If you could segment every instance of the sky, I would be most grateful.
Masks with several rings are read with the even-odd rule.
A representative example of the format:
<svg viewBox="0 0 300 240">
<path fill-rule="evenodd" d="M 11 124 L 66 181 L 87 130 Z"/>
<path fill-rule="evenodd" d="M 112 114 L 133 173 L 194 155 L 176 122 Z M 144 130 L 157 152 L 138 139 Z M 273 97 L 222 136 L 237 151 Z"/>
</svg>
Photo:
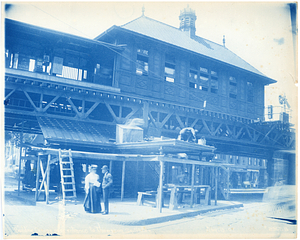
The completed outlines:
<svg viewBox="0 0 300 240">
<path fill-rule="evenodd" d="M 296 124 L 297 100 L 297 85 L 298 79 L 297 75 L 291 25 L 289 2 L 243 2 L 239 1 L 227 2 L 172 1 L 160 2 L 155 1 L 149 2 L 144 1 L 134 2 L 126 1 L 116 2 L 71 2 L 43 2 L 39 1 L 31 2 L 2 2 L 2 8 L 8 3 L 12 4 L 3 15 L 8 18 L 27 23 L 76 35 L 92 39 L 114 25 L 120 26 L 141 16 L 143 5 L 146 16 L 178 28 L 180 23 L 179 18 L 180 11 L 189 5 L 195 12 L 197 17 L 196 24 L 196 35 L 223 45 L 223 34 L 225 38 L 225 43 L 227 48 L 239 56 L 268 77 L 278 82 L 265 88 L 265 105 L 280 106 L 277 96 L 285 94 L 290 105 L 293 110 L 293 117 L 292 122 Z"/>
</svg>

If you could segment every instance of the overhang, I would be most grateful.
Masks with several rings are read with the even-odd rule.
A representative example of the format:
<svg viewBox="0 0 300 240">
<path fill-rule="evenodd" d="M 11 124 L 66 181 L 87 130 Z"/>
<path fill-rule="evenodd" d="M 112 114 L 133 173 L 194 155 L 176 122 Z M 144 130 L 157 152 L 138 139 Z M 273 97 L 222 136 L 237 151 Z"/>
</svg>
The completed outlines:
<svg viewBox="0 0 300 240">
<path fill-rule="evenodd" d="M 114 144 L 110 142 L 110 138 L 114 138 L 115 134 L 115 130 L 112 126 L 110 129 L 107 125 L 103 125 L 98 123 L 87 122 L 75 120 L 69 120 L 61 118 L 41 117 L 37 117 L 37 118 L 45 139 L 50 143 L 54 143 L 68 145 L 77 145 L 89 147 L 112 147 Z"/>
</svg>

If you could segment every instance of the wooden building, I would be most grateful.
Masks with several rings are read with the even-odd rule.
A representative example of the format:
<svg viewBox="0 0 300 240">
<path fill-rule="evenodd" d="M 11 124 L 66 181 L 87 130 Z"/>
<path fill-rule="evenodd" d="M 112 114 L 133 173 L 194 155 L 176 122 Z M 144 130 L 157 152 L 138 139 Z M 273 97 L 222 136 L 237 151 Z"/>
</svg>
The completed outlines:
<svg viewBox="0 0 300 240">
<path fill-rule="evenodd" d="M 213 150 L 196 152 L 198 157 L 188 155 L 177 163 L 169 166 L 168 182 L 172 182 L 172 174 L 178 174 L 180 165 L 189 176 L 188 184 L 195 183 L 210 185 L 215 192 L 219 188 L 222 197 L 228 199 L 230 194 L 260 191 L 284 179 L 289 184 L 295 184 L 295 133 L 288 121 L 264 121 L 264 86 L 277 82 L 263 74 L 225 47 L 196 35 L 195 23 L 197 14 L 188 7 L 180 11 L 180 28 L 172 27 L 143 15 L 127 24 L 112 27 L 92 40 L 34 26 L 5 18 L 5 130 L 21 134 L 20 148 L 27 151 L 19 154 L 20 161 L 37 159 L 37 151 L 42 158 L 42 149 L 70 149 L 83 152 L 107 154 L 103 159 L 87 158 L 74 159 L 76 170 L 81 172 L 75 185 L 80 185 L 85 170 L 81 164 L 109 164 L 115 179 L 115 195 L 136 196 L 137 192 L 157 188 L 161 167 L 158 161 L 154 162 L 140 161 L 136 158 L 124 168 L 124 161 L 111 161 L 110 154 L 144 154 L 145 148 L 141 148 L 132 143 L 128 145 L 116 144 L 116 126 L 130 123 L 134 119 L 142 119 L 143 138 L 137 145 L 159 139 L 176 139 L 181 129 L 188 127 L 197 129 L 197 138 L 205 137 L 207 146 L 213 146 Z M 23 141 L 23 132 L 42 137 L 42 141 L 34 144 Z M 194 168 L 196 161 L 203 163 Z M 122 171 L 127 171 L 123 179 Z M 210 169 L 206 164 L 216 167 Z"/>
</svg>

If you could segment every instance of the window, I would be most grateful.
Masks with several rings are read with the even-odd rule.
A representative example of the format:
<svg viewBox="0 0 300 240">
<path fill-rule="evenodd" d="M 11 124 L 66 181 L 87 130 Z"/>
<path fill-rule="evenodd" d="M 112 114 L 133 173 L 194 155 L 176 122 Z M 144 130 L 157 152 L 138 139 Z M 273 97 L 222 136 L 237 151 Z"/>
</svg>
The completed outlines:
<svg viewBox="0 0 300 240">
<path fill-rule="evenodd" d="M 198 74 L 196 70 L 190 69 L 189 76 L 191 79 L 197 80 L 198 78 Z"/>
<path fill-rule="evenodd" d="M 189 82 L 189 87 L 195 89 L 197 89 L 197 84 L 193 82 Z"/>
<path fill-rule="evenodd" d="M 214 93 L 218 93 L 218 79 L 217 72 L 213 71 L 211 71 L 211 92 Z"/>
<path fill-rule="evenodd" d="M 203 81 L 208 81 L 209 80 L 208 69 L 200 67 L 200 75 L 199 79 Z"/>
<path fill-rule="evenodd" d="M 199 90 L 206 91 L 208 91 L 208 87 L 206 86 L 202 86 L 204 85 L 199 84 Z"/>
<path fill-rule="evenodd" d="M 235 99 L 237 98 L 237 82 L 235 77 L 229 77 L 229 97 Z"/>
<path fill-rule="evenodd" d="M 136 74 L 139 75 L 148 75 L 148 51 L 143 49 L 137 49 L 137 53 L 136 68 Z"/>
<path fill-rule="evenodd" d="M 253 85 L 251 82 L 247 82 L 247 101 L 249 102 L 253 102 L 254 98 Z"/>
<path fill-rule="evenodd" d="M 167 54 L 166 56 L 165 69 L 165 79 L 167 82 L 171 82 L 174 83 L 175 79 L 175 57 Z"/>
</svg>

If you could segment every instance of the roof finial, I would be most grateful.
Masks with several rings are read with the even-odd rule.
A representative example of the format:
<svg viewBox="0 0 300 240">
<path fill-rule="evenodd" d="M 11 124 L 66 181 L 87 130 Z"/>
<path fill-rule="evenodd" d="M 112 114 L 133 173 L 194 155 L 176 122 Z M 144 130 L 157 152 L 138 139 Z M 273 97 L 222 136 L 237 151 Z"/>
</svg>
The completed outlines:
<svg viewBox="0 0 300 240">
<path fill-rule="evenodd" d="M 225 35 L 223 35 L 223 45 L 225 48 Z"/>
<path fill-rule="evenodd" d="M 144 16 L 145 10 L 145 8 L 143 4 L 142 11 L 142 16 Z"/>
</svg>

